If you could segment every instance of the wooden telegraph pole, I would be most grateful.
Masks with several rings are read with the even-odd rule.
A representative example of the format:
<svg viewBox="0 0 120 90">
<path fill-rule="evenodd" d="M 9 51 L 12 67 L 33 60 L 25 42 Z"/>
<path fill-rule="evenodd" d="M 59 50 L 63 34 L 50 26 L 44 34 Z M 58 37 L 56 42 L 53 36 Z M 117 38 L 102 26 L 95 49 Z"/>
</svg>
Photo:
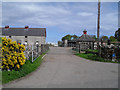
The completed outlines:
<svg viewBox="0 0 120 90">
<path fill-rule="evenodd" d="M 98 0 L 98 16 L 97 29 L 97 48 L 99 51 L 99 37 L 100 25 L 100 0 Z"/>
</svg>

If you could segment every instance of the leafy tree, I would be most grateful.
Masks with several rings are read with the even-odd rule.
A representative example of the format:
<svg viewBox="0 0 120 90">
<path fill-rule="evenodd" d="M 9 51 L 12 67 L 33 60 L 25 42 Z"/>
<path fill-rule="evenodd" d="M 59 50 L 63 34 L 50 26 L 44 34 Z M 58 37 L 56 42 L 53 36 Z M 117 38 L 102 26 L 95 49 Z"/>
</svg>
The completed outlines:
<svg viewBox="0 0 120 90">
<path fill-rule="evenodd" d="M 103 36 L 99 39 L 102 40 L 103 42 L 107 42 L 108 38 L 108 36 Z"/>
<path fill-rule="evenodd" d="M 110 41 L 112 42 L 116 42 L 117 41 L 114 36 L 110 36 Z"/>
<path fill-rule="evenodd" d="M 62 42 L 64 40 L 71 40 L 72 36 L 68 34 L 69 35 L 67 35 L 62 38 Z"/>
<path fill-rule="evenodd" d="M 79 38 L 77 35 L 72 35 L 73 40 L 75 40 Z"/>
<path fill-rule="evenodd" d="M 80 38 L 76 35 L 69 35 L 69 34 L 65 36 L 62 38 L 62 42 L 64 40 L 74 40 Z"/>
</svg>

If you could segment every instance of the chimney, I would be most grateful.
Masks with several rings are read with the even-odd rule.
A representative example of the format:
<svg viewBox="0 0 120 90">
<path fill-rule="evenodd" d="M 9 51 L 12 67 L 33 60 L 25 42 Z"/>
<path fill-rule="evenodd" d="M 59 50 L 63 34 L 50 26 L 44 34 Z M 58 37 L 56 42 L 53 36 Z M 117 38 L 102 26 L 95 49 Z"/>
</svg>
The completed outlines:
<svg viewBox="0 0 120 90">
<path fill-rule="evenodd" d="M 85 34 L 87 34 L 87 31 L 85 30 L 82 32 Z"/>
<path fill-rule="evenodd" d="M 27 31 L 29 27 L 30 26 L 25 26 L 25 29 L 23 30 Z"/>
<path fill-rule="evenodd" d="M 5 25 L 5 29 L 9 29 L 9 28 L 8 24 L 6 27 Z"/>
<path fill-rule="evenodd" d="M 28 29 L 29 27 L 30 26 L 25 26 L 25 29 Z"/>
</svg>

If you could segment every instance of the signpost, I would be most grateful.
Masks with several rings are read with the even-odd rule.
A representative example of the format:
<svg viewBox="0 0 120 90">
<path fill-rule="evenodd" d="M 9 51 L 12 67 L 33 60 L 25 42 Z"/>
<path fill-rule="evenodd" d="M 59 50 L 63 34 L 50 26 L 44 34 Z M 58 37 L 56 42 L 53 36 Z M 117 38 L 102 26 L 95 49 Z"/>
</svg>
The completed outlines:
<svg viewBox="0 0 120 90">
<path fill-rule="evenodd" d="M 114 52 L 112 55 L 112 61 L 115 61 L 115 56 L 116 56 Z"/>
</svg>

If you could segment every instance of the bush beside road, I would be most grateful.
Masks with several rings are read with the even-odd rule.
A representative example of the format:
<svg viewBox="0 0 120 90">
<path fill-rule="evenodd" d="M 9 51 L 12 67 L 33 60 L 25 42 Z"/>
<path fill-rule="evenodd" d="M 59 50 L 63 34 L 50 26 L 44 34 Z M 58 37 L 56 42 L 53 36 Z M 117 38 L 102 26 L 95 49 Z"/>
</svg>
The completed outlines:
<svg viewBox="0 0 120 90">
<path fill-rule="evenodd" d="M 44 53 L 38 57 L 32 64 L 31 59 L 26 61 L 24 65 L 18 70 L 20 71 L 11 70 L 13 71 L 2 71 L 2 84 L 4 84 L 14 80 L 25 76 L 34 71 L 39 67 L 42 62 L 43 59 L 41 58 L 46 54 Z"/>
</svg>

